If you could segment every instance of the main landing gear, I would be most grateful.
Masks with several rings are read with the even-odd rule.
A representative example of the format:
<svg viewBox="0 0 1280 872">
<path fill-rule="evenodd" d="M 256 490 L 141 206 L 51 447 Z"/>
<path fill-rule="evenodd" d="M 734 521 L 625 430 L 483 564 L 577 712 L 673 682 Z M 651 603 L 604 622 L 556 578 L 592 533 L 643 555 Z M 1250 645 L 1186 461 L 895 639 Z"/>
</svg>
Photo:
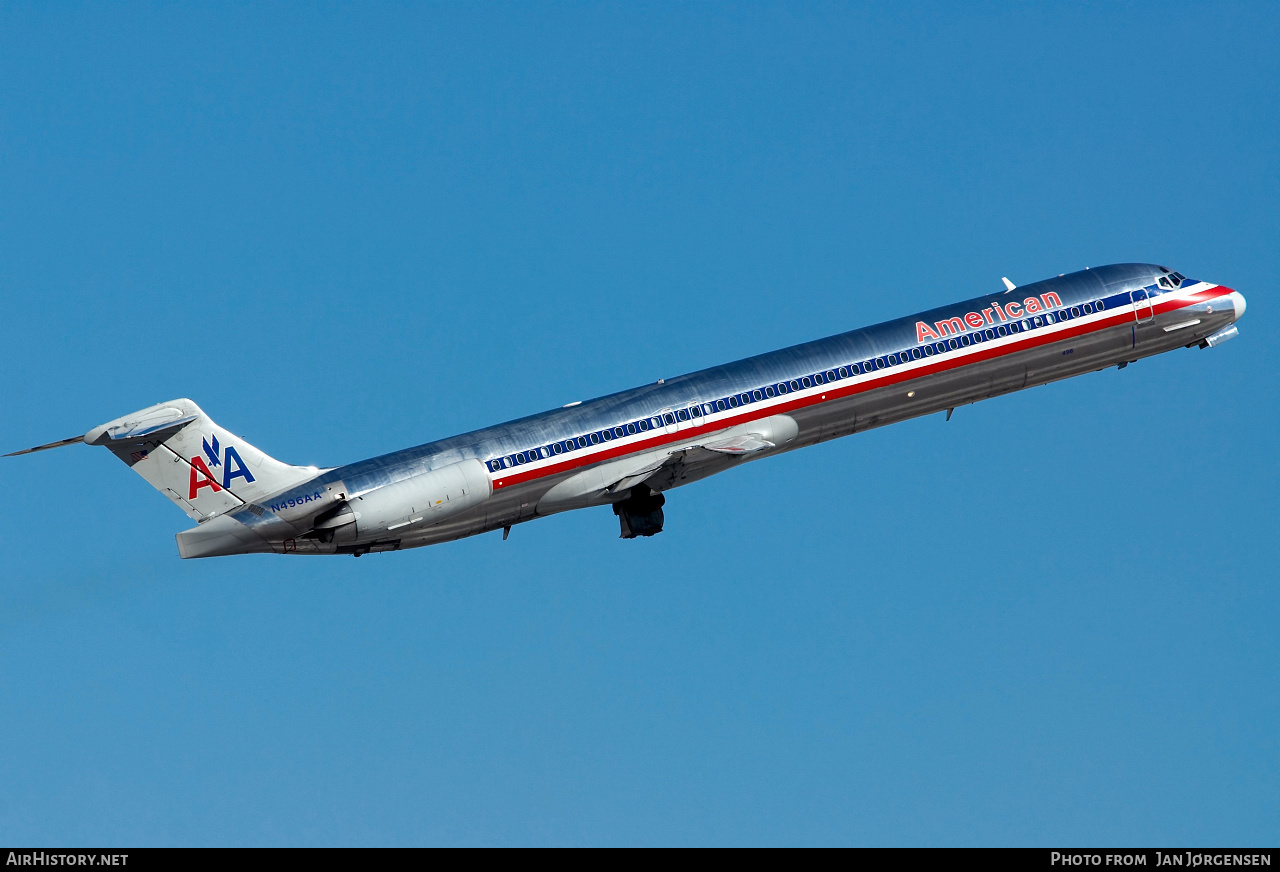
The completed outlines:
<svg viewBox="0 0 1280 872">
<path fill-rule="evenodd" d="M 662 508 L 666 498 L 660 493 L 654 493 L 646 484 L 639 484 L 631 489 L 630 496 L 625 500 L 613 504 L 613 510 L 620 520 L 621 538 L 630 539 L 640 536 L 652 536 L 662 531 L 664 520 Z"/>
</svg>

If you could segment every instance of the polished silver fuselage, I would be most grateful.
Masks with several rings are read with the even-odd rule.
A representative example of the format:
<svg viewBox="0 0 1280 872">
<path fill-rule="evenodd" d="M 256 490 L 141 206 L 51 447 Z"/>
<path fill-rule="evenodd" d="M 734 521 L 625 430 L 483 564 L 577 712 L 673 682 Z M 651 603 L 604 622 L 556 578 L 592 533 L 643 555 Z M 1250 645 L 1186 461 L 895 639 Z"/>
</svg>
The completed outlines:
<svg viewBox="0 0 1280 872">
<path fill-rule="evenodd" d="M 507 527 L 562 510 L 618 501 L 622 495 L 605 491 L 575 500 L 547 499 L 553 488 L 590 468 L 645 455 L 669 453 L 674 458 L 644 483 L 655 492 L 670 490 L 751 460 L 1026 388 L 1198 344 L 1230 327 L 1243 309 L 1243 298 L 1227 287 L 1185 279 L 1153 264 L 1122 264 L 1086 270 L 712 368 L 337 468 L 281 495 L 283 499 L 322 487 L 351 499 L 466 459 L 483 462 L 492 492 L 478 506 L 434 524 L 347 541 L 307 537 L 305 527 L 259 505 L 235 513 L 235 519 L 254 530 L 271 551 L 287 553 L 362 553 L 427 545 Z M 685 450 L 715 434 L 773 416 L 787 416 L 799 431 L 787 444 L 739 455 Z"/>
</svg>

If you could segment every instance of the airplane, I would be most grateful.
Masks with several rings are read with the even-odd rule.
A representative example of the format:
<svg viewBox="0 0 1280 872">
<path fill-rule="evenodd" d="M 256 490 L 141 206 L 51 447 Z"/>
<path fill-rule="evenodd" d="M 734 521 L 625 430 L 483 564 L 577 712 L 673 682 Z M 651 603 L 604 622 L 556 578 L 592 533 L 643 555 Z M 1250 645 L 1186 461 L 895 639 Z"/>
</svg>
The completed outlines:
<svg viewBox="0 0 1280 872">
<path fill-rule="evenodd" d="M 175 536 L 182 559 L 255 553 L 361 555 L 430 545 L 501 529 L 505 540 L 514 525 L 572 509 L 611 505 L 624 539 L 653 536 L 663 530 L 665 492 L 744 463 L 919 416 L 946 411 L 967 404 L 1185 347 L 1211 348 L 1234 337 L 1247 303 L 1239 292 L 1153 264 L 1132 263 L 1093 268 L 1018 287 L 1005 277 L 1003 291 L 594 399 L 476 431 L 338 467 L 293 466 L 276 460 L 217 425 L 189 398 L 160 403 L 95 427 L 86 434 L 12 453 L 25 454 L 77 443 L 104 446 L 198 523 Z"/>
</svg>

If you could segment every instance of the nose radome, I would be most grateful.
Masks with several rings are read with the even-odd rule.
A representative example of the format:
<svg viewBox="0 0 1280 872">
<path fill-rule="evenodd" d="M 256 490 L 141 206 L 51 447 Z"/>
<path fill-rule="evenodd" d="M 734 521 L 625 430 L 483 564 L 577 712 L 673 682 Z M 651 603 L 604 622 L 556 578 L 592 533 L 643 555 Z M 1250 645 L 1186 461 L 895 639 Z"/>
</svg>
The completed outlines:
<svg viewBox="0 0 1280 872">
<path fill-rule="evenodd" d="M 1229 296 L 1233 304 L 1235 319 L 1237 320 L 1243 315 L 1246 309 L 1246 301 L 1243 295 L 1237 291 L 1233 291 Z"/>
</svg>

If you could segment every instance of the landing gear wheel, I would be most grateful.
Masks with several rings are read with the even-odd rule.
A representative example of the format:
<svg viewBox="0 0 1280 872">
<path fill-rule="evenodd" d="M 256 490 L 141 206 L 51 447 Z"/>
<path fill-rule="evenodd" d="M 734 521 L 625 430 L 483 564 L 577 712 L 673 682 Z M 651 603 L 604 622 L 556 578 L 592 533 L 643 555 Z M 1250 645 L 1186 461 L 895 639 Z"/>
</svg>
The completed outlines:
<svg viewBox="0 0 1280 872">
<path fill-rule="evenodd" d="M 626 500 L 613 504 L 613 510 L 619 519 L 621 531 L 620 538 L 631 539 L 639 536 L 650 537 L 662 531 L 664 522 L 662 507 L 665 503 L 665 497 L 660 493 L 654 493 L 647 485 L 641 484 L 631 489 L 630 495 Z"/>
</svg>

